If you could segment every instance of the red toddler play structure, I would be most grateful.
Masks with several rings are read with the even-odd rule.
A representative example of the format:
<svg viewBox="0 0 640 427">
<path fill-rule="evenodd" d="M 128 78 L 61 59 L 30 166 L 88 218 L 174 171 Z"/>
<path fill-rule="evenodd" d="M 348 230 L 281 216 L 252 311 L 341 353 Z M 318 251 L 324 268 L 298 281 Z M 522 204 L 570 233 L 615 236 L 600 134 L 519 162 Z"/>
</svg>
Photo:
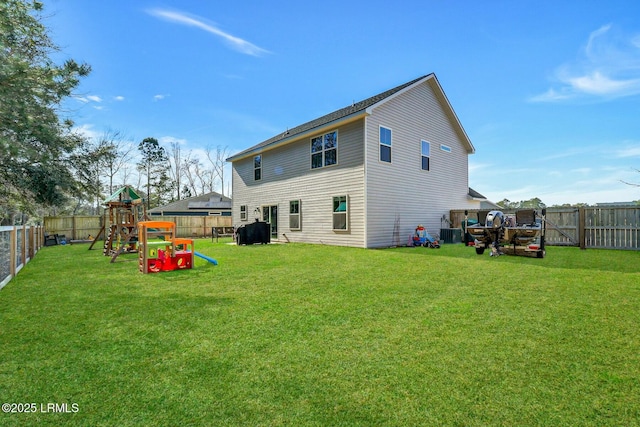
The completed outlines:
<svg viewBox="0 0 640 427">
<path fill-rule="evenodd" d="M 164 221 L 142 221 L 138 223 L 138 246 L 139 270 L 144 273 L 152 273 L 162 271 L 170 271 L 180 269 L 191 269 L 194 264 L 194 244 L 192 239 L 176 238 L 176 226 L 174 222 Z M 148 240 L 154 237 L 158 237 L 164 240 L 152 241 Z"/>
</svg>

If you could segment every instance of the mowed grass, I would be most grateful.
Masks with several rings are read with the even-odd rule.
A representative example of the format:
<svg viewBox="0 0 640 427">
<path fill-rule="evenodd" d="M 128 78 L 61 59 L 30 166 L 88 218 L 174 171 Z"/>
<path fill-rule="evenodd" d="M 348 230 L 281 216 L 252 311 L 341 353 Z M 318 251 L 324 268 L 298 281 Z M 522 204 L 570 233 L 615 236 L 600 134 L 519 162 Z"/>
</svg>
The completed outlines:
<svg viewBox="0 0 640 427">
<path fill-rule="evenodd" d="M 138 272 L 136 256 L 128 255 L 113 265 L 98 250 L 88 251 L 86 245 L 46 247 L 0 293 L 0 401 L 38 404 L 37 413 L 0 413 L 0 425 L 165 426 L 189 425 L 306 426 L 531 425 L 568 426 L 639 425 L 640 413 L 640 252 L 550 248 L 545 259 L 477 256 L 472 248 L 445 244 L 442 249 L 408 248 L 373 250 L 297 244 L 240 247 L 197 240 L 196 250 L 219 260 L 218 267 L 198 258 L 194 270 L 145 275 Z M 72 413 L 41 412 L 40 404 L 67 403 Z"/>
</svg>

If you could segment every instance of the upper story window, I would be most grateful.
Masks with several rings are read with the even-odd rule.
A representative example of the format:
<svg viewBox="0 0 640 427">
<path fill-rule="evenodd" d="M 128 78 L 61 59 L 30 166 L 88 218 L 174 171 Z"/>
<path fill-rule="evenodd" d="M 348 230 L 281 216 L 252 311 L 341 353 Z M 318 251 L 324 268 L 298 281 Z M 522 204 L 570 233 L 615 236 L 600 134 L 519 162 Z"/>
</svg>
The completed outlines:
<svg viewBox="0 0 640 427">
<path fill-rule="evenodd" d="M 430 143 L 426 141 L 422 140 L 421 143 L 421 166 L 422 170 L 430 171 Z"/>
<path fill-rule="evenodd" d="M 385 162 L 391 163 L 391 153 L 392 137 L 392 133 L 391 129 L 381 126 L 380 127 L 380 133 L 379 137 L 380 147 L 380 161 Z"/>
<path fill-rule="evenodd" d="M 337 164 L 337 156 L 338 134 L 336 130 L 323 135 L 317 136 L 311 139 L 311 168 L 319 168 L 332 165 Z"/>
<path fill-rule="evenodd" d="M 447 153 L 451 153 L 452 151 L 451 147 L 447 145 L 443 144 L 440 144 L 440 149 L 445 152 Z"/>
<path fill-rule="evenodd" d="M 259 181 L 257 180 L 261 180 L 262 162 L 261 155 L 258 155 L 254 157 L 254 180 Z"/>
</svg>

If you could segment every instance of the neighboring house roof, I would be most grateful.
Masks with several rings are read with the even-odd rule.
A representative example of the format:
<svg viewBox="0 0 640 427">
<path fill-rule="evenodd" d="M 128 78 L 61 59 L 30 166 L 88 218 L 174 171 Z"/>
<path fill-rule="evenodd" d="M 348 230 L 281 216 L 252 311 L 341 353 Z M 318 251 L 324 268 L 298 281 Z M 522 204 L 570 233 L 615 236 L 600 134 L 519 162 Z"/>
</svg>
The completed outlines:
<svg viewBox="0 0 640 427">
<path fill-rule="evenodd" d="M 469 187 L 469 191 L 468 193 L 471 198 L 475 199 L 479 199 L 486 200 L 486 197 L 481 194 L 473 189 Z"/>
<path fill-rule="evenodd" d="M 469 153 L 474 153 L 475 149 L 457 117 L 435 75 L 431 73 L 356 103 L 290 129 L 228 158 L 227 160 L 232 162 L 293 141 L 307 133 L 328 124 L 349 119 L 353 119 L 370 114 L 372 109 L 384 103 L 407 90 L 424 82 L 429 82 L 437 97 L 441 100 L 446 114 L 451 120 L 453 126 Z"/>
<path fill-rule="evenodd" d="M 125 185 L 117 190 L 111 195 L 103 201 L 103 204 L 106 204 L 110 202 L 126 200 L 136 200 L 141 198 L 136 192 L 130 185 Z"/>
<path fill-rule="evenodd" d="M 480 209 L 503 209 L 499 205 L 489 200 L 483 195 L 473 189 L 469 187 L 468 195 L 472 199 L 480 202 Z"/>
<path fill-rule="evenodd" d="M 187 212 L 207 210 L 232 210 L 232 199 L 216 192 L 212 192 L 203 195 L 187 198 L 162 206 L 154 208 L 148 211 L 151 214 L 160 214 L 163 212 Z"/>
</svg>

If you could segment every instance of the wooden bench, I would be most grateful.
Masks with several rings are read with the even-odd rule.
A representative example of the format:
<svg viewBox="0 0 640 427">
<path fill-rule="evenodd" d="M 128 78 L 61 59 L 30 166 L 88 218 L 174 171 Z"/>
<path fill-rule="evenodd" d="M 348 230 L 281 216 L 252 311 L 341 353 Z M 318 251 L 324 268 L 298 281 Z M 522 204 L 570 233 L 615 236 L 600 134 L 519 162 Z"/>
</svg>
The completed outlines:
<svg viewBox="0 0 640 427">
<path fill-rule="evenodd" d="M 218 242 L 219 237 L 234 237 L 235 233 L 235 231 L 234 227 L 212 227 L 212 242 L 214 241 L 214 237 L 216 242 Z"/>
</svg>

